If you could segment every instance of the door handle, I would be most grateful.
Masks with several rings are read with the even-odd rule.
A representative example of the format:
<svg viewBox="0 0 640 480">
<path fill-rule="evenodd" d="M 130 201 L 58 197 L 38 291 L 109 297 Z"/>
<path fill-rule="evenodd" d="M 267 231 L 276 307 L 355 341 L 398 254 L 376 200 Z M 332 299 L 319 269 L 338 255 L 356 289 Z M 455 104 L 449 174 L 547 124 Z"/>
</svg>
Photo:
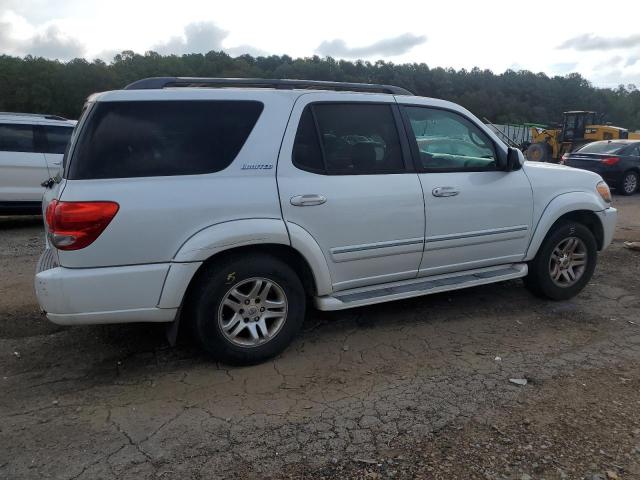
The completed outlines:
<svg viewBox="0 0 640 480">
<path fill-rule="evenodd" d="M 455 187 L 446 186 L 444 187 L 437 187 L 432 190 L 432 195 L 436 197 L 449 197 L 458 195 L 461 192 Z"/>
<path fill-rule="evenodd" d="M 301 195 L 295 196 L 290 199 L 290 203 L 295 206 L 312 206 L 324 204 L 328 200 L 323 195 L 313 194 L 307 194 L 305 195 Z"/>
</svg>

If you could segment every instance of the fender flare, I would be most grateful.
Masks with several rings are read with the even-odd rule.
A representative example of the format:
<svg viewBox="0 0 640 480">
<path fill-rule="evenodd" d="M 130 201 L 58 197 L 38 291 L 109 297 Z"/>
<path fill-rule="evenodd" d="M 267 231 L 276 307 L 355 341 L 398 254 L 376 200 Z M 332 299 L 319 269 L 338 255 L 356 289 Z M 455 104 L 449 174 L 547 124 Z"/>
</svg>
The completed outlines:
<svg viewBox="0 0 640 480">
<path fill-rule="evenodd" d="M 291 246 L 303 256 L 309 265 L 315 280 L 316 288 L 316 293 L 318 296 L 329 295 L 333 290 L 332 281 L 327 261 L 325 256 L 317 242 L 309 232 L 300 226 L 291 222 L 287 222 L 287 226 L 291 240 Z"/>
<path fill-rule="evenodd" d="M 547 234 L 552 226 L 559 218 L 568 213 L 576 211 L 592 211 L 600 223 L 602 219 L 596 214 L 606 209 L 602 204 L 602 200 L 594 193 L 577 191 L 565 193 L 557 196 L 548 203 L 538 221 L 528 247 L 524 261 L 528 261 L 533 259 Z"/>
<path fill-rule="evenodd" d="M 165 280 L 158 304 L 159 308 L 174 308 L 179 306 L 191 280 L 204 261 L 218 253 L 235 248 L 250 245 L 279 244 L 292 247 L 305 259 L 310 268 L 314 278 L 318 295 L 326 295 L 332 292 L 331 278 L 326 260 L 318 244 L 308 232 L 295 224 L 286 225 L 282 219 L 244 219 L 220 223 L 204 228 L 186 240 L 175 254 Z"/>
<path fill-rule="evenodd" d="M 274 244 L 291 245 L 284 222 L 280 219 L 273 219 L 255 218 L 229 221 L 212 225 L 197 232 L 182 244 L 171 261 L 180 263 L 204 261 L 220 252 L 233 248 L 255 244 L 276 243 Z"/>
</svg>

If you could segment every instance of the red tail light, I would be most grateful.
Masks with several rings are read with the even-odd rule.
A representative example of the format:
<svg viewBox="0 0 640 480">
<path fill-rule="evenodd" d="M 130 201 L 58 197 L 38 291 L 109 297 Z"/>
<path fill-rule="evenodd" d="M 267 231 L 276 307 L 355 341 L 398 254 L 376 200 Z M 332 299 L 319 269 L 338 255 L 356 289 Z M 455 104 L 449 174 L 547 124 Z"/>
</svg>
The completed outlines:
<svg viewBox="0 0 640 480">
<path fill-rule="evenodd" d="M 48 205 L 45 214 L 45 218 L 48 228 L 50 242 L 57 248 L 61 250 L 76 250 L 84 248 L 94 242 L 105 229 L 117 213 L 119 208 L 118 203 L 105 201 L 91 202 L 68 202 L 53 200 Z"/>
<path fill-rule="evenodd" d="M 560 162 L 558 163 L 563 164 L 564 164 L 567 159 L 569 158 L 570 154 L 571 153 L 564 153 L 561 158 Z"/>
<path fill-rule="evenodd" d="M 604 159 L 603 160 L 602 158 L 601 163 L 605 165 L 610 166 L 617 164 L 620 160 L 620 158 L 618 157 L 609 157 Z"/>
</svg>

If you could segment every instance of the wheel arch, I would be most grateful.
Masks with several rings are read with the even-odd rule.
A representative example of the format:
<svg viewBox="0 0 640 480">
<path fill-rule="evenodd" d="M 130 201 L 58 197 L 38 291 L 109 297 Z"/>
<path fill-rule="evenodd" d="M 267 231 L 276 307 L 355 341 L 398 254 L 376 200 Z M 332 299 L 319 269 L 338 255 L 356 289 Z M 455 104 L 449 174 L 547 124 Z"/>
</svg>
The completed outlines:
<svg viewBox="0 0 640 480">
<path fill-rule="evenodd" d="M 283 221 L 278 219 L 246 219 L 217 224 L 201 230 L 186 240 L 174 256 L 161 293 L 158 306 L 162 308 L 175 308 L 183 304 L 193 286 L 205 270 L 213 264 L 231 256 L 257 252 L 275 257 L 291 266 L 298 273 L 307 293 L 311 295 L 325 295 L 330 293 L 332 287 L 328 267 L 320 248 L 312 237 L 305 231 L 301 232 L 292 228 L 291 237 Z"/>
<path fill-rule="evenodd" d="M 625 178 L 623 177 L 629 172 L 633 172 L 640 176 L 640 165 L 632 165 L 624 170 L 621 175 L 621 180 Z"/>
<path fill-rule="evenodd" d="M 307 294 L 312 295 L 316 295 L 317 289 L 316 280 L 309 264 L 302 254 L 289 245 L 270 243 L 256 244 L 226 249 L 215 254 L 204 261 L 193 275 L 186 290 L 184 297 L 187 298 L 191 289 L 197 283 L 205 271 L 213 265 L 231 257 L 241 257 L 247 254 L 261 254 L 273 257 L 283 262 L 292 267 L 294 271 L 298 274 Z"/>
<path fill-rule="evenodd" d="M 525 257 L 525 261 L 533 259 L 544 240 L 557 223 L 566 220 L 572 220 L 584 224 L 593 234 L 597 243 L 598 251 L 603 249 L 605 242 L 605 236 L 604 227 L 600 218 L 596 212 L 604 210 L 602 203 L 595 195 L 585 192 L 573 192 L 560 195 L 552 200 L 546 207 L 537 224 Z"/>
</svg>

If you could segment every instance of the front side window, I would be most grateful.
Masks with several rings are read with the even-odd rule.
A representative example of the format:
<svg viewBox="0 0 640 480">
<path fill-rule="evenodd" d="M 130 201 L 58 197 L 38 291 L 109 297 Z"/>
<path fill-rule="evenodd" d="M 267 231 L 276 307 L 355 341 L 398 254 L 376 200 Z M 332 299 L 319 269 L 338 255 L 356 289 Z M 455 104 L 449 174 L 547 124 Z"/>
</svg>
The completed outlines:
<svg viewBox="0 0 640 480">
<path fill-rule="evenodd" d="M 406 115 L 416 142 L 419 159 L 419 166 L 422 170 L 435 171 L 495 170 L 497 166 L 497 158 L 494 146 L 488 136 L 475 125 L 459 114 L 445 110 L 423 107 L 404 107 Z"/>
<path fill-rule="evenodd" d="M 46 153 L 55 154 L 64 154 L 70 139 L 73 128 L 69 127 L 53 126 L 44 126 L 44 130 L 46 137 Z"/>
<path fill-rule="evenodd" d="M 12 124 L 0 124 L 0 151 L 17 152 L 34 152 L 34 133 L 32 125 Z"/>
<path fill-rule="evenodd" d="M 307 106 L 302 115 L 294 145 L 293 163 L 300 168 L 320 173 L 348 175 L 353 174 L 373 174 L 396 173 L 405 170 L 398 132 L 391 107 L 383 104 L 351 103 L 318 103 Z"/>
<path fill-rule="evenodd" d="M 96 104 L 82 129 L 73 153 L 68 170 L 68 179 L 94 179 L 186 175 L 213 173 L 228 167 L 238 154 L 255 125 L 263 109 L 263 103 L 254 101 L 137 101 L 133 102 L 102 102 Z"/>
</svg>

